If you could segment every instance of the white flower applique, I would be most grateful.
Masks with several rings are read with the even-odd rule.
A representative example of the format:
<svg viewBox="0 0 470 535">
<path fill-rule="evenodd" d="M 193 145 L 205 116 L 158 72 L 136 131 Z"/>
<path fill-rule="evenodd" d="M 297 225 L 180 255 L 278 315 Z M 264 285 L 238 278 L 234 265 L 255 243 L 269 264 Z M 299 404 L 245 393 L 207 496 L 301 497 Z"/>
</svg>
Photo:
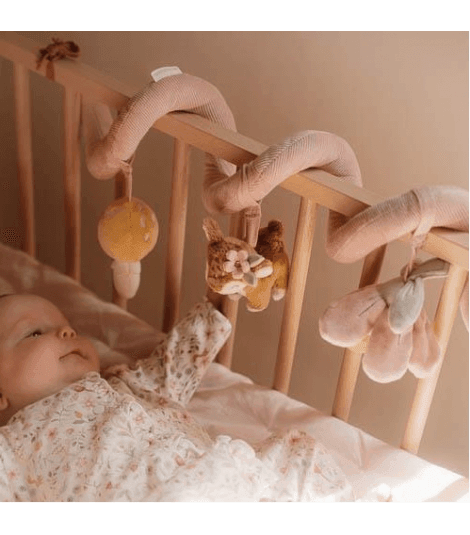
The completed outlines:
<svg viewBox="0 0 470 535">
<path fill-rule="evenodd" d="M 243 250 L 237 251 L 233 249 L 226 252 L 226 257 L 228 261 L 224 262 L 223 267 L 225 272 L 231 273 L 234 279 L 242 279 L 245 273 L 247 273 L 251 271 L 250 265 L 248 261 L 248 255 L 247 251 Z"/>
</svg>

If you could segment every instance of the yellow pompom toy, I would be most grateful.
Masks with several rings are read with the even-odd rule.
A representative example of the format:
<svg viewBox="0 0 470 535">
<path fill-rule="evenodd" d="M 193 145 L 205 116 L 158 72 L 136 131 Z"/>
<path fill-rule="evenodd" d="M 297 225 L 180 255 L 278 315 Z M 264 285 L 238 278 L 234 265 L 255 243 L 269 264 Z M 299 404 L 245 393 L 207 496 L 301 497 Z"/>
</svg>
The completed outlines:
<svg viewBox="0 0 470 535">
<path fill-rule="evenodd" d="M 155 214 L 148 204 L 135 197 L 123 197 L 112 202 L 105 210 L 98 223 L 98 240 L 105 253 L 115 260 L 112 264 L 114 285 L 117 292 L 123 297 L 129 299 L 135 296 L 140 283 L 141 259 L 151 252 L 155 246 L 158 236 L 158 222 Z"/>
</svg>

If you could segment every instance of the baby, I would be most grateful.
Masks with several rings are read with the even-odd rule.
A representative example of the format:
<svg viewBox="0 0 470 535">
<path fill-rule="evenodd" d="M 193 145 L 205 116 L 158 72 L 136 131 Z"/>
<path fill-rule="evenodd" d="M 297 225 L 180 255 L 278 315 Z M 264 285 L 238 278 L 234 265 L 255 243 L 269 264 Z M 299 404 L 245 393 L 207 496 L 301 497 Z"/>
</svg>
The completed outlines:
<svg viewBox="0 0 470 535">
<path fill-rule="evenodd" d="M 80 379 L 88 372 L 100 370 L 99 356 L 91 342 L 85 338 L 77 335 L 61 312 L 50 302 L 38 296 L 32 295 L 3 295 L 0 299 L 0 426 L 5 425 L 10 418 L 22 408 L 59 391 L 63 388 Z"/>
<path fill-rule="evenodd" d="M 132 366 L 119 364 L 106 369 L 101 377 L 99 356 L 91 341 L 77 334 L 60 311 L 50 302 L 38 296 L 24 294 L 1 296 L 0 302 L 0 501 L 287 501 L 350 500 L 352 492 L 342 473 L 331 458 L 313 438 L 301 432 L 293 431 L 281 437 L 272 437 L 254 448 L 245 442 L 225 436 L 211 438 L 203 427 L 194 420 L 185 408 L 208 367 L 230 334 L 231 324 L 209 301 L 196 305 L 161 341 L 150 356 L 139 360 Z"/>
</svg>

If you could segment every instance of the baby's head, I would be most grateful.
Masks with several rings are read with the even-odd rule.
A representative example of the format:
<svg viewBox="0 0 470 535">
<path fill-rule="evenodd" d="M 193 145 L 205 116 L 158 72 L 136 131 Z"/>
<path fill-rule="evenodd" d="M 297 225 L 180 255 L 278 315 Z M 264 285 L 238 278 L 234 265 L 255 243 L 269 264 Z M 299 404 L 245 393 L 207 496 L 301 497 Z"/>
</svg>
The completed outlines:
<svg viewBox="0 0 470 535">
<path fill-rule="evenodd" d="M 90 371 L 99 371 L 100 367 L 98 354 L 91 342 L 85 338 L 77 335 L 59 309 L 49 301 L 36 295 L 26 294 L 13 294 L 0 297 L 0 426 L 5 424 L 16 412 L 27 405 L 53 394 L 81 378 Z"/>
</svg>

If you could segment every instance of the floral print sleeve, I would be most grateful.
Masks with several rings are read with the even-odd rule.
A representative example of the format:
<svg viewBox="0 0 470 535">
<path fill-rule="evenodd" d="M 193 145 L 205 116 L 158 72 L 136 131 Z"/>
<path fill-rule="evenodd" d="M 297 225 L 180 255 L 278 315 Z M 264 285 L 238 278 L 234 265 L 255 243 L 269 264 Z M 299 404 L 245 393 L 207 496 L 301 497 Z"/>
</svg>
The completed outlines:
<svg viewBox="0 0 470 535">
<path fill-rule="evenodd" d="M 12 495 L 8 481 L 8 473 L 2 458 L 1 451 L 0 454 L 0 502 L 7 502 L 12 501 Z M 0 436 L 0 448 L 4 449 L 4 445 L 3 445 Z"/>
<path fill-rule="evenodd" d="M 190 400 L 210 364 L 226 341 L 231 331 L 231 325 L 227 318 L 217 311 L 209 301 L 197 305 L 181 320 L 177 324 L 157 346 L 148 358 L 140 359 L 131 368 L 126 365 L 117 365 L 106 370 L 105 376 L 110 384 L 118 390 L 127 392 L 153 403 L 162 397 L 173 401 L 185 406 Z"/>
</svg>

